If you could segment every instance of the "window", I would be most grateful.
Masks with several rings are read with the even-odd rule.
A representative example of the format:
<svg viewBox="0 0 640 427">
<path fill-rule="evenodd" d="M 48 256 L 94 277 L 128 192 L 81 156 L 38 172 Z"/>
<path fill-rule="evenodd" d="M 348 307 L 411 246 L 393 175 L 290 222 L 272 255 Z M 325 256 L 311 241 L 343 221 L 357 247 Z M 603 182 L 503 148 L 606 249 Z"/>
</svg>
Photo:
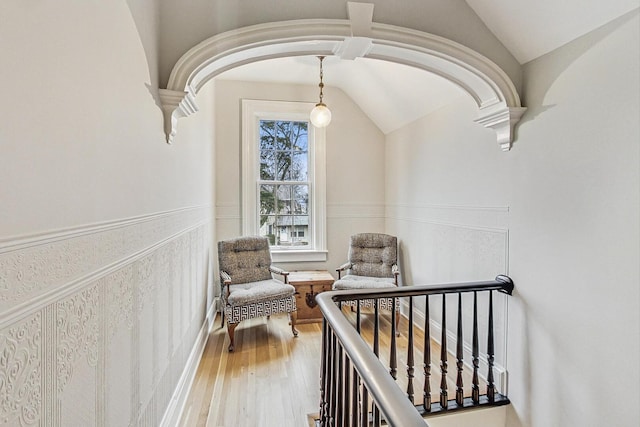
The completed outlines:
<svg viewBox="0 0 640 427">
<path fill-rule="evenodd" d="M 324 129 L 316 129 L 307 119 L 313 104 L 309 103 L 243 100 L 243 149 L 242 153 L 243 203 L 243 234 L 267 236 L 270 241 L 273 260 L 277 262 L 298 261 L 326 261 L 325 236 L 325 146 Z"/>
<path fill-rule="evenodd" d="M 259 235 L 269 237 L 271 245 L 281 249 L 296 246 L 308 246 L 310 242 L 304 238 L 304 231 L 309 229 L 309 196 L 310 184 L 308 170 L 309 151 L 308 138 L 308 121 L 259 120 L 259 147 L 260 157 L 258 187 L 259 185 Z"/>
</svg>

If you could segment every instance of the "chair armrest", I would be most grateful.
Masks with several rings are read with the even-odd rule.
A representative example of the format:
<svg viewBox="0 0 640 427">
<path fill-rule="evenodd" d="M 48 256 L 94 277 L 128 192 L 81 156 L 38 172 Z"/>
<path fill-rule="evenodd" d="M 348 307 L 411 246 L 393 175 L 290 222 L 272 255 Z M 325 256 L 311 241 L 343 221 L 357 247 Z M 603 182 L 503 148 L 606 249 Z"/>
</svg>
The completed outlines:
<svg viewBox="0 0 640 427">
<path fill-rule="evenodd" d="M 352 267 L 352 263 L 351 262 L 347 262 L 345 263 L 336 269 L 336 271 L 338 274 L 338 279 L 342 278 L 341 277 L 341 272 L 346 270 Z"/>
<path fill-rule="evenodd" d="M 400 275 L 399 266 L 398 268 L 397 264 L 393 264 L 391 270 L 395 280 L 395 285 L 398 286 L 398 276 Z"/>
<path fill-rule="evenodd" d="M 220 270 L 221 286 L 223 293 L 226 285 L 226 293 L 224 294 L 225 298 L 226 299 L 229 295 L 229 285 L 231 284 L 232 280 L 230 276 L 226 271 Z"/>
<path fill-rule="evenodd" d="M 288 282 L 288 278 L 289 272 L 282 269 L 278 267 L 271 265 L 269 268 L 271 272 L 276 274 L 281 275 L 284 277 L 284 283 L 287 284 Z"/>
<path fill-rule="evenodd" d="M 222 281 L 223 285 L 227 285 L 227 284 L 231 283 L 231 279 L 230 275 L 226 272 L 221 270 L 220 273 L 220 277 Z"/>
</svg>

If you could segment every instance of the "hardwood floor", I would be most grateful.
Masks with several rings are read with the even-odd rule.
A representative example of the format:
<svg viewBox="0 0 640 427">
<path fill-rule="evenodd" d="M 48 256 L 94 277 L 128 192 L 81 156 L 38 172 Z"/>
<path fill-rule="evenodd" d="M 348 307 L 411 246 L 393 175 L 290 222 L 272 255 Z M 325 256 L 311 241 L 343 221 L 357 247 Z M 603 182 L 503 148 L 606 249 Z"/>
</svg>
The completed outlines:
<svg viewBox="0 0 640 427">
<path fill-rule="evenodd" d="M 240 323 L 235 332 L 236 350 L 232 353 L 227 352 L 228 340 L 226 328 L 220 328 L 218 318 L 209 337 L 180 425 L 184 427 L 206 426 L 211 427 L 271 427 L 308 426 L 307 415 L 317 412 L 320 398 L 319 379 L 321 344 L 321 323 L 296 325 L 300 336 L 293 338 L 286 315 L 273 315 L 269 320 L 262 318 L 247 320 Z"/>
<path fill-rule="evenodd" d="M 195 378 L 180 425 L 186 427 L 309 427 L 309 414 L 317 414 L 320 399 L 319 378 L 321 347 L 321 323 L 297 325 L 299 337 L 293 337 L 286 315 L 274 315 L 269 320 L 262 318 L 243 321 L 236 329 L 236 349 L 234 353 L 227 352 L 228 340 L 226 328 L 220 328 L 220 319 L 216 319 Z M 423 332 L 416 327 L 414 331 L 416 341 L 414 390 L 416 404 L 422 403 L 422 391 L 424 382 L 422 351 Z M 407 343 L 406 337 L 407 325 L 406 318 L 402 318 L 400 328 L 401 336 L 398 340 L 398 385 L 405 392 L 407 385 L 406 363 Z M 439 371 L 439 346 L 432 342 L 432 401 L 438 401 L 440 380 Z M 383 363 L 387 366 L 388 344 L 390 328 L 388 313 L 381 316 L 381 351 Z M 455 381 L 456 369 L 455 360 L 449 356 L 448 395 L 450 399 L 455 397 Z M 371 343 L 371 314 L 363 314 L 363 337 Z M 464 372 L 465 396 L 470 396 L 470 372 Z M 353 320 L 355 316 L 345 308 L 345 315 Z"/>
</svg>

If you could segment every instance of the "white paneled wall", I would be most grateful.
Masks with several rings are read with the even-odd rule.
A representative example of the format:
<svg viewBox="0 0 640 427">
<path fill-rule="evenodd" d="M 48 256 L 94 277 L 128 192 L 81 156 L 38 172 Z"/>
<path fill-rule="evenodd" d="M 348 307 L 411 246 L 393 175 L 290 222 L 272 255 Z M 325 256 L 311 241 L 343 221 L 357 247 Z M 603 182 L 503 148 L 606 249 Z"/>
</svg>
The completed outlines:
<svg viewBox="0 0 640 427">
<path fill-rule="evenodd" d="M 210 275 L 209 267 L 211 226 L 208 207 L 184 209 L 25 238 L 0 242 L 0 346 L 2 354 L 0 364 L 0 425 L 81 426 L 124 426 L 129 425 L 156 426 L 160 424 L 166 411 L 173 408 L 171 400 L 174 392 L 182 387 L 183 372 L 192 368 L 194 356 L 206 333 L 207 292 Z"/>
<path fill-rule="evenodd" d="M 404 285 L 415 285 L 453 283 L 494 279 L 496 275 L 508 273 L 508 231 L 506 227 L 509 209 L 505 207 L 443 205 L 429 205 L 417 203 L 387 205 L 387 232 L 399 236 L 399 255 Z M 506 295 L 494 292 L 495 373 L 497 385 L 503 393 L 506 387 L 505 369 L 506 363 L 506 314 L 508 299 Z M 464 357 L 466 363 L 471 363 L 473 312 L 473 297 L 471 293 L 462 297 Z M 479 293 L 478 298 L 478 324 L 480 335 L 480 353 L 486 355 L 488 322 L 488 293 Z M 455 295 L 449 295 L 446 300 L 448 349 L 455 352 L 458 299 Z M 441 342 L 442 308 L 442 296 L 432 296 L 430 302 L 431 335 L 436 341 Z M 425 302 L 424 297 L 414 300 L 414 306 L 417 310 L 417 325 L 424 325 Z M 483 375 L 487 372 L 486 357 L 482 356 L 480 368 Z"/>
</svg>

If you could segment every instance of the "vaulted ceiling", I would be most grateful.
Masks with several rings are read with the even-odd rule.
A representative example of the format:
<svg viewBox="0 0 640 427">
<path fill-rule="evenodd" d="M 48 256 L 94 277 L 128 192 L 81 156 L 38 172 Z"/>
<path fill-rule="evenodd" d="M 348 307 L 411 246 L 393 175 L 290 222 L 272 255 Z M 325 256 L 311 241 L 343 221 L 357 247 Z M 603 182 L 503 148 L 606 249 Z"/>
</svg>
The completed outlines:
<svg viewBox="0 0 640 427">
<path fill-rule="evenodd" d="M 491 0 L 465 0 L 491 31 L 517 60 L 520 64 L 524 64 L 556 49 L 573 40 L 639 7 L 638 0 Z M 464 92 L 449 82 L 437 76 L 406 66 L 364 58 L 349 61 L 341 60 L 337 57 L 328 57 L 325 61 L 325 85 L 339 88 L 349 95 L 384 133 L 388 133 L 445 105 L 455 98 L 465 96 Z M 221 74 L 218 78 L 223 79 L 318 85 L 318 60 L 314 57 L 298 57 L 268 60 L 239 67 Z"/>
</svg>

